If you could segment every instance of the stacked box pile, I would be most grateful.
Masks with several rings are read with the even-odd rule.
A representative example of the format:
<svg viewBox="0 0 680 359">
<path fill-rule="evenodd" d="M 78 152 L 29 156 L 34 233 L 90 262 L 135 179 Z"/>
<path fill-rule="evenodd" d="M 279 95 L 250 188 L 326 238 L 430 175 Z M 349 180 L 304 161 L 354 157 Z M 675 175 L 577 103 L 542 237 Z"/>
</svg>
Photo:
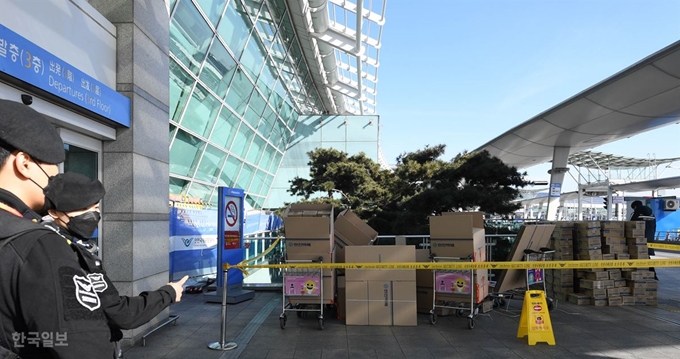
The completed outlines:
<svg viewBox="0 0 680 359">
<path fill-rule="evenodd" d="M 638 269 L 625 272 L 623 274 L 629 288 L 634 299 L 635 305 L 658 305 L 658 300 L 657 293 L 658 283 L 654 278 L 653 272 L 643 268 Z M 649 259 L 647 241 L 645 235 L 645 221 L 629 221 L 624 223 L 624 229 L 625 239 L 629 254 L 631 259 Z"/>
<path fill-rule="evenodd" d="M 657 293 L 657 283 L 654 279 L 654 273 L 646 269 L 614 268 L 603 269 L 599 268 L 592 268 L 588 270 L 576 270 L 576 275 L 578 287 L 575 292 L 569 295 L 569 301 L 578 305 L 610 306 L 633 305 L 654 305 L 658 304 Z M 620 260 L 644 258 L 648 258 L 646 241 L 644 235 L 644 222 L 601 221 L 603 222 L 576 222 L 574 236 L 574 242 L 577 249 L 576 259 L 583 260 Z M 599 249 L 595 240 L 596 227 L 600 232 L 600 238 Z"/>
<path fill-rule="evenodd" d="M 574 260 L 574 222 L 556 222 L 554 231 L 552 235 L 550 248 L 555 250 L 553 256 L 554 260 Z M 559 300 L 568 300 L 569 294 L 574 292 L 574 269 L 565 269 L 563 270 L 547 270 L 545 275 L 547 295 L 551 298 Z"/>
<path fill-rule="evenodd" d="M 317 261 L 320 257 L 324 263 L 331 263 L 335 262 L 334 239 L 334 220 L 333 206 L 329 204 L 292 204 L 286 210 L 283 217 L 286 240 L 286 259 L 296 261 Z M 335 296 L 335 271 L 330 269 L 323 269 L 323 283 L 318 283 L 323 286 L 323 299 L 325 304 L 333 304 Z M 301 295 L 297 292 L 295 287 L 291 287 L 290 293 L 295 293 L 288 298 L 294 303 L 307 304 L 319 304 L 319 298 Z M 283 284 L 288 288 L 287 283 Z"/>
</svg>

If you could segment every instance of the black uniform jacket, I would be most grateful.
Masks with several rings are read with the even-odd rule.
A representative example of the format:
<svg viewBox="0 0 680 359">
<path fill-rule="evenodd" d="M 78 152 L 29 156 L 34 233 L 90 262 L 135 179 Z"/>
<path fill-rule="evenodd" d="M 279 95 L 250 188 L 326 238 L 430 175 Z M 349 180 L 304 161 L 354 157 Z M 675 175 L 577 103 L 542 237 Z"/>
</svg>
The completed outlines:
<svg viewBox="0 0 680 359">
<path fill-rule="evenodd" d="M 165 286 L 156 292 L 131 298 L 120 296 L 102 270 L 94 270 L 98 260 L 79 246 L 70 244 L 64 237 L 38 223 L 40 217 L 15 196 L 0 188 L 0 213 L 0 307 L 0 345 L 17 353 L 23 358 L 111 358 L 115 355 L 111 328 L 129 329 L 143 324 L 164 309 L 176 296 L 171 286 Z M 21 232 L 19 236 L 8 243 L 3 240 Z"/>
<path fill-rule="evenodd" d="M 0 208 L 0 239 L 5 239 L 21 231 L 31 229 L 0 248 L 0 318 L 2 330 L 0 334 L 0 345 L 17 353 L 23 358 L 113 358 L 114 347 L 110 340 L 110 332 L 100 299 L 88 277 L 88 272 L 82 268 L 77 254 L 61 236 L 30 219 L 40 218 L 15 196 L 0 188 L 0 202 L 17 210 L 23 217 Z"/>
<path fill-rule="evenodd" d="M 148 322 L 174 302 L 176 293 L 172 286 L 166 285 L 155 291 L 143 292 L 138 296 L 131 297 L 127 296 L 121 296 L 108 277 L 102 267 L 100 260 L 80 245 L 75 243 L 76 239 L 66 230 L 53 223 L 44 223 L 66 239 L 72 241 L 71 245 L 81 260 L 81 265 L 88 273 L 92 284 L 97 292 L 102 303 L 102 307 L 112 329 L 112 340 L 120 340 L 120 329 L 134 329 Z"/>
</svg>

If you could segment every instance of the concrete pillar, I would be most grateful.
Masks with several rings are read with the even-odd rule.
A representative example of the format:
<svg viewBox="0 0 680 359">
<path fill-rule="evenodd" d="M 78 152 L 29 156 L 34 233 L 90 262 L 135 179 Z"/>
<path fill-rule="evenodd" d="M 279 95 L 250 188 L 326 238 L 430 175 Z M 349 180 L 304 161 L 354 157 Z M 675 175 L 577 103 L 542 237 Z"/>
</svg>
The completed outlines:
<svg viewBox="0 0 680 359">
<path fill-rule="evenodd" d="M 548 172 L 551 174 L 549 192 L 549 196 L 547 206 L 546 220 L 551 221 L 556 220 L 557 210 L 561 193 L 562 184 L 564 179 L 564 175 L 568 170 L 567 166 L 570 147 L 554 147 L 552 166 L 551 170 Z"/>
<path fill-rule="evenodd" d="M 118 129 L 116 141 L 105 142 L 103 148 L 103 181 L 107 189 L 103 204 L 103 227 L 102 240 L 106 242 L 104 247 L 103 262 L 108 274 L 121 294 L 132 296 L 146 290 L 154 290 L 169 282 L 168 198 L 169 164 L 169 142 L 167 134 L 169 123 L 168 107 L 169 99 L 169 18 L 165 1 L 153 0 L 89 0 L 90 4 L 117 27 L 117 90 L 131 99 L 132 120 L 130 129 Z M 167 318 L 170 313 L 167 309 L 147 325 L 125 332 L 124 346 L 130 345 L 151 328 Z"/>
</svg>

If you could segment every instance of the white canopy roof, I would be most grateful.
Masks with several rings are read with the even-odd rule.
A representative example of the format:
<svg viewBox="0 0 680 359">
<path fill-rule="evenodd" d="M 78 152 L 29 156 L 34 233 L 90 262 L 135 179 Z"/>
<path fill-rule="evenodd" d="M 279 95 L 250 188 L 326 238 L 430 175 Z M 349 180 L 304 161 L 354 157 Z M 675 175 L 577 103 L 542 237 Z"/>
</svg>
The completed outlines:
<svg viewBox="0 0 680 359">
<path fill-rule="evenodd" d="M 594 86 L 502 134 L 482 146 L 478 150 L 485 149 L 508 164 L 520 168 L 524 168 L 551 161 L 554 147 L 571 147 L 570 153 L 575 153 L 680 121 L 680 40 Z"/>
</svg>

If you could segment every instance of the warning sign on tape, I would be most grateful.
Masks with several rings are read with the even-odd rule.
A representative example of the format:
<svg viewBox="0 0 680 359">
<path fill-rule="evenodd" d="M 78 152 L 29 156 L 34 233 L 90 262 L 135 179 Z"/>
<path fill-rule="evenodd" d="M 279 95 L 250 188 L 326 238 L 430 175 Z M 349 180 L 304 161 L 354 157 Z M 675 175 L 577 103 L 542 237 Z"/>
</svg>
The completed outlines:
<svg viewBox="0 0 680 359">
<path fill-rule="evenodd" d="M 664 250 L 676 251 L 680 251 L 680 243 L 676 244 L 670 244 L 652 243 L 648 243 L 648 247 L 650 248 Z"/>
<path fill-rule="evenodd" d="M 677 259 L 641 259 L 619 260 L 583 260 L 561 261 L 534 261 L 512 262 L 453 262 L 381 263 L 301 263 L 237 265 L 224 264 L 224 270 L 232 268 L 240 269 L 259 268 L 268 268 L 317 269 L 425 269 L 448 270 L 471 269 L 580 269 L 586 270 L 592 268 L 638 268 L 661 267 L 680 267 L 680 258 Z"/>
</svg>

